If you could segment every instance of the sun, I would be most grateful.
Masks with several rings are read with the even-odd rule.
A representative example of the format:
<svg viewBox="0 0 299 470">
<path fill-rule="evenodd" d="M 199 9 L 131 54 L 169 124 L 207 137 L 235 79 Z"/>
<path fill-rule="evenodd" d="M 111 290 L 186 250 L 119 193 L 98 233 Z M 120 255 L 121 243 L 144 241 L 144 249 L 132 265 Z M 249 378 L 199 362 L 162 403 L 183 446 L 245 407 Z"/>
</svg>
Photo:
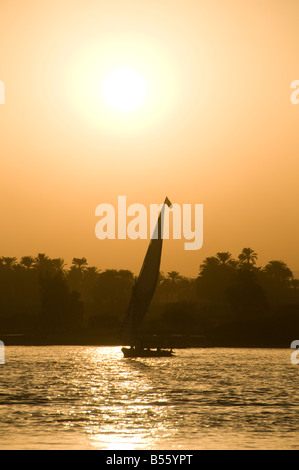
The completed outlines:
<svg viewBox="0 0 299 470">
<path fill-rule="evenodd" d="M 103 96 L 107 104 L 118 111 L 127 112 L 135 110 L 143 104 L 146 98 L 147 92 L 147 88 L 144 79 L 140 76 L 136 70 L 128 68 L 119 68 L 112 71 L 105 77 L 102 90 Z"/>
<path fill-rule="evenodd" d="M 66 105 L 70 112 L 70 122 L 74 121 L 82 135 L 85 131 L 108 137 L 117 135 L 125 138 L 150 133 L 155 129 L 164 128 L 168 121 L 177 116 L 182 97 L 182 87 L 180 71 L 177 62 L 177 56 L 172 56 L 167 48 L 163 48 L 160 41 L 155 42 L 153 38 L 131 33 L 127 35 L 105 35 L 105 40 L 83 41 L 78 49 L 74 48 L 64 65 L 65 69 L 63 76 L 63 92 Z"/>
</svg>

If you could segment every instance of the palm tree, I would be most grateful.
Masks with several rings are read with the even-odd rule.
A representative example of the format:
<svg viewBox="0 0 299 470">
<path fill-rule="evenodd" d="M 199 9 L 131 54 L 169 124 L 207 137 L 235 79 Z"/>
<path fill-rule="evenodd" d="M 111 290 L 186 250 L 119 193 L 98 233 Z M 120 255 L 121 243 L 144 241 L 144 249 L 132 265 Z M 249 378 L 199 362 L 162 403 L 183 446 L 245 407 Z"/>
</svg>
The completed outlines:
<svg viewBox="0 0 299 470">
<path fill-rule="evenodd" d="M 84 271 L 80 271 L 79 268 L 72 266 L 71 271 L 70 269 L 68 279 L 71 287 L 81 293 L 83 301 L 91 303 L 93 300 L 95 287 L 99 277 L 99 270 L 93 266 L 85 268 Z"/>
<path fill-rule="evenodd" d="M 264 272 L 265 272 L 273 278 L 279 281 L 284 282 L 289 282 L 293 277 L 293 273 L 283 261 L 275 260 L 271 260 L 264 268 Z"/>
<path fill-rule="evenodd" d="M 121 286 L 121 277 L 116 269 L 106 269 L 105 271 L 100 273 L 98 278 L 97 287 L 97 297 L 99 301 L 103 304 L 109 305 L 111 308 L 119 302 L 119 298 L 122 296 L 123 292 Z"/>
<path fill-rule="evenodd" d="M 176 284 L 178 281 L 183 279 L 183 277 L 179 274 L 180 273 L 176 271 L 172 271 L 167 273 L 167 279 L 171 281 L 172 284 Z"/>
<path fill-rule="evenodd" d="M 44 274 L 47 272 L 49 272 L 53 271 L 53 267 L 52 260 L 47 256 L 43 253 L 39 253 L 35 259 L 34 260 L 34 266 L 37 270 L 39 273 Z"/>
<path fill-rule="evenodd" d="M 118 272 L 122 279 L 123 279 L 132 283 L 134 283 L 135 279 L 135 277 L 133 273 L 130 270 L 122 269 L 118 271 Z"/>
<path fill-rule="evenodd" d="M 32 267 L 34 263 L 34 258 L 31 256 L 23 256 L 21 259 L 20 264 L 25 267 L 26 267 L 28 271 L 31 267 Z"/>
<path fill-rule="evenodd" d="M 85 275 L 88 275 L 93 276 L 99 273 L 99 272 L 98 268 L 97 268 L 93 266 L 91 267 L 87 267 L 85 270 Z"/>
<path fill-rule="evenodd" d="M 216 256 L 223 265 L 226 265 L 230 262 L 228 261 L 232 261 L 232 257 L 231 253 L 227 252 L 218 252 L 216 255 Z"/>
<path fill-rule="evenodd" d="M 233 259 L 231 254 L 228 252 L 219 252 L 214 256 L 205 258 L 200 266 L 199 274 L 195 283 L 197 294 L 201 299 L 207 300 L 213 303 L 221 303 L 225 304 L 227 301 L 226 291 L 231 282 L 233 277 L 237 270 L 237 261 Z"/>
<path fill-rule="evenodd" d="M 234 269 L 237 269 L 239 266 L 239 261 L 235 259 L 230 259 L 227 264 L 229 266 Z"/>
<path fill-rule="evenodd" d="M 56 258 L 51 260 L 52 266 L 58 271 L 63 272 L 65 265 L 64 260 L 61 258 Z"/>
<path fill-rule="evenodd" d="M 204 260 L 200 266 L 200 270 L 199 275 L 201 276 L 208 272 L 212 272 L 220 266 L 220 261 L 218 257 L 212 256 L 204 259 Z"/>
<path fill-rule="evenodd" d="M 178 285 L 184 278 L 176 271 L 169 271 L 171 272 L 167 272 L 167 276 L 160 274 L 160 284 L 162 288 L 162 291 L 169 301 L 174 301 L 177 299 L 178 293 Z"/>
<path fill-rule="evenodd" d="M 164 282 L 166 278 L 165 274 L 161 271 L 159 273 L 158 281 L 158 285 L 160 285 Z"/>
<path fill-rule="evenodd" d="M 244 266 L 251 267 L 255 265 L 257 260 L 258 256 L 256 252 L 250 248 L 243 248 L 243 249 L 241 253 L 238 257 L 240 264 Z"/>
<path fill-rule="evenodd" d="M 89 289 L 94 287 L 94 285 L 97 280 L 99 275 L 99 271 L 96 267 L 92 266 L 93 267 L 88 267 L 82 272 L 77 269 L 79 268 L 72 268 L 77 272 L 77 276 L 78 274 L 81 282 L 82 280 L 82 287 L 86 290 L 90 290 Z"/>
<path fill-rule="evenodd" d="M 50 262 L 50 258 L 43 253 L 38 253 L 37 257 L 34 259 L 34 263 L 37 268 L 42 267 L 46 265 L 48 266 L 49 262 Z"/>
<path fill-rule="evenodd" d="M 10 270 L 13 269 L 14 265 L 16 264 L 17 258 L 15 257 L 1 257 L 2 265 L 6 268 Z"/>
<path fill-rule="evenodd" d="M 72 263 L 73 266 L 81 271 L 88 265 L 87 260 L 84 256 L 83 258 L 73 258 Z"/>
</svg>

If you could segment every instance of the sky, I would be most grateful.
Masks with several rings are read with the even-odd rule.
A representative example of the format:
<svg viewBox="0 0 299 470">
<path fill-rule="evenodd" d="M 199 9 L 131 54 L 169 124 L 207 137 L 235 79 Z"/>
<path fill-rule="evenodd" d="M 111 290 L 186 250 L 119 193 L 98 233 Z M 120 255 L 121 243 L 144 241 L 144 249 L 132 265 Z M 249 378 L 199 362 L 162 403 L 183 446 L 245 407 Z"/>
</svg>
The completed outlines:
<svg viewBox="0 0 299 470">
<path fill-rule="evenodd" d="M 100 240 L 95 236 L 96 206 L 106 202 L 117 208 L 118 196 L 126 195 L 128 203 L 152 204 L 163 202 L 166 195 L 175 204 L 203 204 L 203 247 L 196 251 L 184 251 L 184 240 L 164 240 L 161 268 L 164 272 L 175 270 L 187 276 L 196 276 L 203 259 L 220 251 L 229 251 L 236 257 L 245 246 L 258 252 L 258 264 L 263 265 L 272 259 L 284 260 L 292 270 L 299 271 L 298 229 L 299 169 L 299 106 L 291 103 L 291 82 L 299 79 L 298 45 L 299 41 L 299 4 L 297 0 L 255 0 L 244 2 L 233 0 L 187 1 L 86 0 L 0 0 L 0 80 L 5 84 L 5 104 L 0 105 L 1 231 L 1 256 L 46 255 L 63 258 L 69 266 L 73 257 L 86 257 L 89 263 L 100 268 L 129 269 L 138 274 L 149 240 Z M 103 97 L 103 83 L 112 71 L 127 67 L 140 75 L 146 87 L 146 97 L 140 106 L 128 112 L 113 108 Z"/>
</svg>

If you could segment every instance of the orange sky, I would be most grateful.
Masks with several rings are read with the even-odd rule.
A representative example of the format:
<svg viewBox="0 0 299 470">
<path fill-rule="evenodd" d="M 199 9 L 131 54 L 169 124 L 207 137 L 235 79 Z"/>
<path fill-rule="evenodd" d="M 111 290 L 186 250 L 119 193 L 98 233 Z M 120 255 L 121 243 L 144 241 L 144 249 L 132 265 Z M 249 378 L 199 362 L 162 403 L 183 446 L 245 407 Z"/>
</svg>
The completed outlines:
<svg viewBox="0 0 299 470">
<path fill-rule="evenodd" d="M 273 259 L 282 259 L 294 270 L 299 270 L 298 229 L 299 163 L 298 142 L 299 106 L 290 103 L 291 82 L 299 78 L 298 46 L 299 40 L 299 4 L 297 0 L 208 1 L 58 0 L 0 0 L 0 80 L 5 83 L 5 104 L 0 106 L 1 204 L 1 256 L 20 256 L 44 252 L 53 257 L 63 257 L 68 264 L 73 257 L 87 257 L 89 264 L 102 268 L 126 268 L 139 272 L 148 241 L 114 240 L 99 241 L 95 236 L 95 209 L 101 203 L 116 204 L 118 195 L 126 195 L 129 203 L 161 203 L 166 195 L 175 203 L 204 203 L 204 244 L 200 251 L 184 251 L 184 240 L 165 241 L 161 267 L 163 271 L 177 270 L 186 275 L 195 276 L 203 259 L 220 251 L 230 251 L 235 257 L 245 247 L 252 247 L 259 255 L 259 263 L 264 264 Z M 111 68 L 120 64 L 135 67 L 147 80 L 151 95 L 145 107 L 125 116 L 104 108 L 96 94 L 97 80 Z"/>
</svg>

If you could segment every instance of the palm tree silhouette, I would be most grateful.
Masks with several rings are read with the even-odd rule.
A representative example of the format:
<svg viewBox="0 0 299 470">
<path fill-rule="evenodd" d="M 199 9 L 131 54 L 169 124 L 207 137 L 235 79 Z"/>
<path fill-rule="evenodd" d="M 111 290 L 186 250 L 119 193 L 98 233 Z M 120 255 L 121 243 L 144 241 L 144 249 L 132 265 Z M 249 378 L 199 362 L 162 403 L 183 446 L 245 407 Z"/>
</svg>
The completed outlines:
<svg viewBox="0 0 299 470">
<path fill-rule="evenodd" d="M 176 271 L 171 271 L 169 272 L 168 272 L 166 277 L 164 274 L 160 273 L 159 280 L 160 278 L 160 285 L 164 291 L 168 299 L 169 300 L 173 301 L 176 299 L 177 295 L 177 289 L 179 282 L 183 280 L 184 278 Z"/>
<path fill-rule="evenodd" d="M 241 254 L 239 254 L 238 258 L 241 265 L 249 267 L 250 266 L 254 266 L 258 257 L 257 253 L 253 250 L 250 248 L 243 248 Z"/>
<path fill-rule="evenodd" d="M 212 272 L 220 266 L 220 262 L 219 258 L 214 256 L 210 256 L 210 257 L 205 258 L 200 266 L 200 270 L 199 275 L 201 275 L 201 276 L 208 272 Z"/>
<path fill-rule="evenodd" d="M 26 267 L 28 271 L 33 265 L 34 263 L 34 258 L 31 256 L 23 256 L 20 261 L 20 264 L 25 267 Z"/>
<path fill-rule="evenodd" d="M 65 264 L 63 259 L 61 258 L 56 258 L 51 260 L 52 265 L 55 269 L 56 271 L 63 272 L 64 270 Z"/>
<path fill-rule="evenodd" d="M 93 266 L 91 267 L 87 267 L 85 270 L 85 275 L 88 275 L 93 276 L 99 273 L 100 270 L 97 268 Z"/>
<path fill-rule="evenodd" d="M 284 282 L 288 282 L 293 278 L 293 274 L 291 270 L 288 267 L 285 262 L 278 260 L 271 260 L 264 268 L 264 272 L 265 272 L 273 278 L 278 280 L 279 281 Z"/>
<path fill-rule="evenodd" d="M 183 278 L 179 273 L 180 272 L 174 271 L 172 271 L 167 273 L 167 279 L 171 281 L 172 284 L 176 284 L 177 282 Z"/>
<path fill-rule="evenodd" d="M 88 265 L 87 259 L 84 257 L 82 258 L 73 258 L 72 263 L 72 265 L 76 268 L 81 271 Z"/>
<path fill-rule="evenodd" d="M 12 268 L 16 265 L 17 259 L 16 257 L 3 257 L 1 258 L 2 264 L 3 266 L 9 270 L 14 269 Z"/>
<path fill-rule="evenodd" d="M 223 265 L 227 265 L 232 259 L 232 257 L 231 253 L 227 252 L 218 252 L 216 255 L 216 256 Z"/>
<path fill-rule="evenodd" d="M 39 253 L 35 259 L 34 260 L 34 266 L 38 271 L 43 272 L 51 270 L 52 266 L 51 261 L 51 259 L 43 253 Z"/>
</svg>

